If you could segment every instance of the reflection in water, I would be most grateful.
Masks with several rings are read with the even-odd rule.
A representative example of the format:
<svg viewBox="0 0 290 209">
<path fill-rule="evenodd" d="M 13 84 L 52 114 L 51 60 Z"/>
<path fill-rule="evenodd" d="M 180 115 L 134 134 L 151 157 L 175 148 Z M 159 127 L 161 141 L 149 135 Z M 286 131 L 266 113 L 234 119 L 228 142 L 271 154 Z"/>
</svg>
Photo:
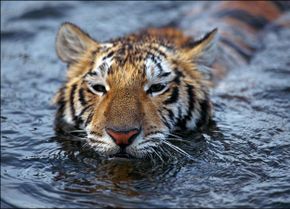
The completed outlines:
<svg viewBox="0 0 290 209">
<path fill-rule="evenodd" d="M 117 195 L 123 198 L 136 198 L 149 195 L 151 197 L 152 189 L 156 188 L 156 182 L 167 187 L 169 183 L 177 177 L 180 170 L 185 166 L 193 166 L 200 161 L 205 160 L 203 154 L 207 148 L 207 140 L 204 138 L 217 137 L 221 139 L 222 135 L 219 131 L 214 122 L 213 122 L 209 129 L 203 132 L 197 132 L 189 134 L 183 137 L 184 141 L 179 142 L 175 144 L 190 153 L 195 160 L 191 160 L 178 155 L 164 161 L 158 159 L 154 162 L 148 160 L 116 158 L 104 159 L 97 155 L 94 151 L 82 146 L 82 141 L 78 141 L 79 137 L 72 135 L 66 136 L 58 132 L 57 136 L 52 138 L 55 141 L 60 145 L 63 153 L 60 159 L 55 159 L 52 165 L 53 181 L 62 182 L 63 190 L 70 193 L 76 193 L 80 195 L 88 194 L 95 195 L 102 199 L 104 198 L 104 193 Z"/>
</svg>

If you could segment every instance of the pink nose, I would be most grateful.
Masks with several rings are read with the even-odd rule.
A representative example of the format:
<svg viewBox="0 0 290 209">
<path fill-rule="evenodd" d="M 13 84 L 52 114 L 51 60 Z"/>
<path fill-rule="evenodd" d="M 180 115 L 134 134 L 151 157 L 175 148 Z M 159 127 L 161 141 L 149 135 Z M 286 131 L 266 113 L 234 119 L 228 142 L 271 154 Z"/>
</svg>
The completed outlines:
<svg viewBox="0 0 290 209">
<path fill-rule="evenodd" d="M 125 147 L 131 144 L 136 136 L 139 134 L 139 130 L 137 129 L 126 130 L 118 131 L 108 128 L 107 127 L 106 131 L 112 138 L 115 142 L 117 145 Z"/>
</svg>

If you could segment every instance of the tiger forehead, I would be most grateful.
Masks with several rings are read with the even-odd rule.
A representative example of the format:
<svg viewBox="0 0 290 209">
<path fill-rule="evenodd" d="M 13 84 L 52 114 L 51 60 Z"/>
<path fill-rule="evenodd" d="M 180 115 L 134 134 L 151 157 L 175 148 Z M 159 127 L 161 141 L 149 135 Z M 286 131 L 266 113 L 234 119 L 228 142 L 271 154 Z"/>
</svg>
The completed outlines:
<svg viewBox="0 0 290 209">
<path fill-rule="evenodd" d="M 100 56 L 96 56 L 94 61 L 94 65 L 93 69 L 98 70 L 106 68 L 108 74 L 114 74 L 119 72 L 117 71 L 123 71 L 134 70 L 146 76 L 148 68 L 151 70 L 155 68 L 160 71 L 164 62 L 168 56 L 165 51 L 161 47 L 149 45 L 145 45 L 131 44 L 128 43 L 109 48 Z"/>
<path fill-rule="evenodd" d="M 149 55 L 153 55 L 157 57 L 161 56 L 165 58 L 167 57 L 167 55 L 165 51 L 166 49 L 160 45 L 152 43 L 133 43 L 127 42 L 129 43 L 123 43 L 121 42 L 117 44 L 112 49 L 108 49 L 107 56 L 105 56 L 104 59 L 108 56 L 113 56 L 116 61 L 119 65 L 123 65 L 127 62 L 131 62 L 132 64 L 141 62 L 145 60 L 146 60 L 147 56 Z"/>
</svg>

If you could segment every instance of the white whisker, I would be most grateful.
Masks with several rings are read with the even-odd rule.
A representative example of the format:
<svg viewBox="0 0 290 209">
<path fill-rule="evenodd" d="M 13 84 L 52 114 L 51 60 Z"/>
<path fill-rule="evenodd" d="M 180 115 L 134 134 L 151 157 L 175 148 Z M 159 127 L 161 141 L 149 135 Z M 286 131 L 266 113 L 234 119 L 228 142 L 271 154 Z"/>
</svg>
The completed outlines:
<svg viewBox="0 0 290 209">
<path fill-rule="evenodd" d="M 190 155 L 186 152 L 180 148 L 172 144 L 171 143 L 164 140 L 162 142 L 170 147 L 177 152 L 181 154 L 182 154 L 190 159 L 193 159 L 191 155 Z"/>
<path fill-rule="evenodd" d="M 186 141 L 190 142 L 194 139 L 187 138 L 177 135 L 170 133 L 167 135 L 170 136 Z M 166 138 L 168 138 L 167 136 Z"/>
<path fill-rule="evenodd" d="M 170 157 L 173 155 L 170 154 L 166 148 L 167 147 L 159 146 L 160 151 L 161 149 L 162 155 L 164 155 L 166 157 Z"/>
<path fill-rule="evenodd" d="M 190 143 L 190 141 L 182 139 L 183 138 L 166 138 L 166 140 L 177 141 L 183 142 Z"/>
<path fill-rule="evenodd" d="M 160 156 L 156 150 L 153 149 L 155 148 L 152 149 L 154 154 L 156 154 L 161 161 L 163 164 L 164 162 L 164 161 L 162 157 Z"/>
<path fill-rule="evenodd" d="M 86 133 L 86 131 L 84 130 L 78 129 L 80 130 L 75 130 L 68 132 L 71 133 Z"/>
<path fill-rule="evenodd" d="M 85 142 L 81 147 L 81 149 L 87 148 L 91 146 L 87 143 L 89 142 Z"/>
</svg>

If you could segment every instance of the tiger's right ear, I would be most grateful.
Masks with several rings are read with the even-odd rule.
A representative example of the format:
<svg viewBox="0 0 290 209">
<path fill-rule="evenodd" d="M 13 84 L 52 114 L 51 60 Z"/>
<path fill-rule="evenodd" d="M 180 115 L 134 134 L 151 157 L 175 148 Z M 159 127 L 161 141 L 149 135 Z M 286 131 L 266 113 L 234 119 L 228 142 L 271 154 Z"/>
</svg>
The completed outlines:
<svg viewBox="0 0 290 209">
<path fill-rule="evenodd" d="M 97 47 L 98 43 L 93 40 L 88 34 L 84 32 L 77 26 L 71 23 L 64 23 L 60 28 L 57 34 L 56 41 L 56 50 L 59 57 L 62 61 L 69 64 L 78 60 L 82 54 L 92 47 Z"/>
<path fill-rule="evenodd" d="M 193 45 L 188 48 L 185 49 L 184 53 L 187 57 L 187 59 L 192 60 L 196 63 L 199 64 L 207 66 L 211 65 L 214 60 L 215 60 L 216 56 L 217 42 L 218 38 L 217 33 L 217 28 L 208 33 L 201 39 L 194 42 Z"/>
</svg>

